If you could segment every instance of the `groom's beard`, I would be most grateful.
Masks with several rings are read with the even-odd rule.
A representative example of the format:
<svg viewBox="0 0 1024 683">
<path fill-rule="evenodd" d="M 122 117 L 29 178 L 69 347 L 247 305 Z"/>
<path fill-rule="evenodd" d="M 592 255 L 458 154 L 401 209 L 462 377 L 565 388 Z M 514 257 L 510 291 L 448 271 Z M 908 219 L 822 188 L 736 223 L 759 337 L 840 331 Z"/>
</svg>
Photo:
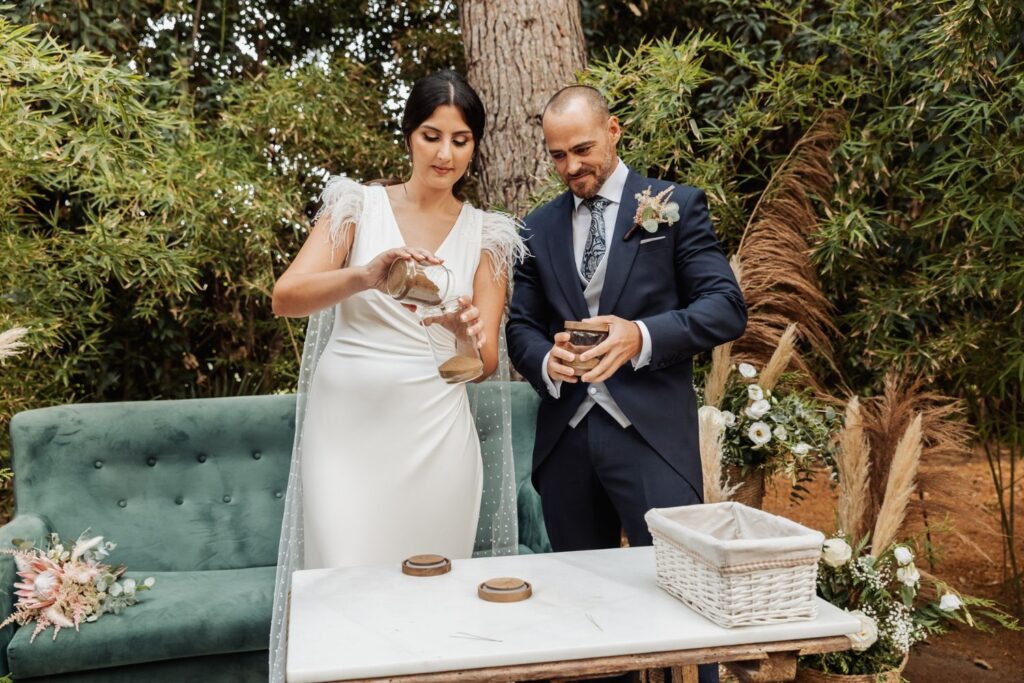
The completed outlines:
<svg viewBox="0 0 1024 683">
<path fill-rule="evenodd" d="M 589 166 L 585 167 L 579 172 L 573 175 L 562 178 L 572 193 L 583 199 L 590 199 L 595 197 L 612 172 L 612 166 L 615 158 L 613 154 L 609 154 L 600 167 Z"/>
</svg>

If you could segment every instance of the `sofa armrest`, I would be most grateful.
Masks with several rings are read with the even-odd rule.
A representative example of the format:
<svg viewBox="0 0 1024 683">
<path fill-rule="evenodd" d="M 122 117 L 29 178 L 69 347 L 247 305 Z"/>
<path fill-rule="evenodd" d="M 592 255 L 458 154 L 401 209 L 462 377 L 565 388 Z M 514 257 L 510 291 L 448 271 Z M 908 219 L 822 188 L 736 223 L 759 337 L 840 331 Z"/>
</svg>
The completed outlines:
<svg viewBox="0 0 1024 683">
<path fill-rule="evenodd" d="M 12 540 L 21 539 L 33 541 L 41 548 L 50 532 L 48 523 L 40 516 L 33 514 L 20 514 L 0 528 L 0 550 L 13 549 Z M 0 622 L 14 612 L 15 599 L 13 585 L 17 578 L 14 558 L 8 554 L 0 554 Z M 14 623 L 0 630 L 0 675 L 8 674 L 7 648 L 17 627 Z"/>
</svg>

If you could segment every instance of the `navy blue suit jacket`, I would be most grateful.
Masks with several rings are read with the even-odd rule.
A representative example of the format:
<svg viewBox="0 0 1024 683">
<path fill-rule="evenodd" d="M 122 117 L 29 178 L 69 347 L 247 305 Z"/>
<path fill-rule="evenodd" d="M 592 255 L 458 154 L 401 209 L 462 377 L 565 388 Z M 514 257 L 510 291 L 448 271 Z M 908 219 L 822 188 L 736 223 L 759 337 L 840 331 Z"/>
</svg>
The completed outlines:
<svg viewBox="0 0 1024 683">
<path fill-rule="evenodd" d="M 629 171 L 609 248 L 606 275 L 597 313 L 645 322 L 651 336 L 652 354 L 650 364 L 636 371 L 628 361 L 605 383 L 609 393 L 642 437 L 692 485 L 700 497 L 703 493 L 698 444 L 697 406 L 692 381 L 692 356 L 740 336 L 746 325 L 746 304 L 711 224 L 704 191 L 645 177 Z M 543 397 L 538 413 L 533 465 L 535 472 L 549 454 L 586 395 L 587 385 L 563 383 L 559 400 L 551 397 L 544 383 L 542 362 L 566 320 L 580 320 L 589 317 L 573 249 L 572 232 L 573 197 L 568 191 L 527 215 L 525 236 L 529 254 L 516 272 L 506 331 L 510 358 L 514 366 Z M 637 208 L 636 196 L 649 186 L 653 196 L 671 186 L 671 199 L 680 206 L 679 222 L 660 225 L 654 234 L 640 228 L 624 242 Z M 665 239 L 640 242 L 664 235 Z"/>
</svg>

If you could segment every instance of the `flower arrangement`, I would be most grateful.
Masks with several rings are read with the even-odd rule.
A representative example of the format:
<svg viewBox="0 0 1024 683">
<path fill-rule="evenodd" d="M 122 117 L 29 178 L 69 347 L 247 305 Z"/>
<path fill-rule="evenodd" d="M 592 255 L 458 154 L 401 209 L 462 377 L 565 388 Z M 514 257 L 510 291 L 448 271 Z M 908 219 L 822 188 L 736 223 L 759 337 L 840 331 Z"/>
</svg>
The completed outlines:
<svg viewBox="0 0 1024 683">
<path fill-rule="evenodd" d="M 622 240 L 628 240 L 637 230 L 641 228 L 650 233 L 656 232 L 660 224 L 670 224 L 678 221 L 680 217 L 678 204 L 670 201 L 673 188 L 667 188 L 653 197 L 649 186 L 642 193 L 635 194 L 638 204 L 634 219 L 633 225 L 624 236 Z"/>
<path fill-rule="evenodd" d="M 39 634 L 53 625 L 53 640 L 63 627 L 78 630 L 81 623 L 95 621 L 106 613 L 120 614 L 123 610 L 136 603 L 138 594 L 153 587 L 155 579 L 150 577 L 141 582 L 124 577 L 125 566 L 112 567 L 101 562 L 117 544 L 103 541 L 102 535 L 86 539 L 84 532 L 70 549 L 64 546 L 58 534 L 50 534 L 48 550 L 36 548 L 33 542 L 14 539 L 16 549 L 0 551 L 13 556 L 21 581 L 14 584 L 17 601 L 14 612 L 0 624 L 0 629 L 13 622 L 23 626 L 31 622 L 36 623 L 30 642 Z"/>
<path fill-rule="evenodd" d="M 780 381 L 794 351 L 796 325 L 790 325 L 762 372 L 749 363 L 730 364 L 728 344 L 716 348 L 701 396 L 703 406 L 700 410 L 706 418 L 700 421 L 721 431 L 721 465 L 726 468 L 740 468 L 745 474 L 757 469 L 767 477 L 782 471 L 792 481 L 797 493 L 802 490 L 801 483 L 807 481 L 830 449 L 838 422 L 835 410 L 816 401 L 807 390 L 793 384 Z"/>
<path fill-rule="evenodd" d="M 802 666 L 836 674 L 867 675 L 900 670 L 911 646 L 931 635 L 943 633 L 955 624 L 978 626 L 971 608 L 1005 626 L 1012 626 L 1012 621 L 989 601 L 960 594 L 935 579 L 925 582 L 914 562 L 914 552 L 907 544 L 893 544 L 877 555 L 867 551 L 867 537 L 852 546 L 849 538 L 839 535 L 826 541 L 819 567 L 817 586 L 819 596 L 857 617 L 862 625 L 861 631 L 851 637 L 852 650 L 805 657 L 801 661 Z"/>
<path fill-rule="evenodd" d="M 893 450 L 884 494 L 877 512 L 866 503 L 871 465 L 870 448 L 865 437 L 859 401 L 855 396 L 847 405 L 834 463 L 839 484 L 837 514 L 840 531 L 825 542 L 819 564 L 817 595 L 857 617 L 862 629 L 851 637 L 851 650 L 804 657 L 799 661 L 802 668 L 833 674 L 876 676 L 901 671 L 912 645 L 932 635 L 946 632 L 956 624 L 988 629 L 988 622 L 1015 629 L 1017 622 L 996 607 L 993 602 L 961 594 L 939 580 L 924 575 L 915 564 L 915 553 L 909 542 L 897 540 L 905 519 L 907 506 L 913 492 L 922 448 L 922 416 L 912 419 Z"/>
</svg>

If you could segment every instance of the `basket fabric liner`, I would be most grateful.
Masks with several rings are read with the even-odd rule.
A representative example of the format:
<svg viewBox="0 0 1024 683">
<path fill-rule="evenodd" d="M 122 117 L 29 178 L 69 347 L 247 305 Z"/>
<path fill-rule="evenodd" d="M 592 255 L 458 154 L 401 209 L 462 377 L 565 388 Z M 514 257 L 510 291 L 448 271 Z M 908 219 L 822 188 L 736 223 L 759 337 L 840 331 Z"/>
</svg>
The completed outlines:
<svg viewBox="0 0 1024 683">
<path fill-rule="evenodd" d="M 670 508 L 655 508 L 646 513 L 645 518 L 652 533 L 719 568 L 733 568 L 752 565 L 783 566 L 817 561 L 821 554 L 824 535 L 785 518 L 733 502 L 727 502 Z"/>
</svg>

